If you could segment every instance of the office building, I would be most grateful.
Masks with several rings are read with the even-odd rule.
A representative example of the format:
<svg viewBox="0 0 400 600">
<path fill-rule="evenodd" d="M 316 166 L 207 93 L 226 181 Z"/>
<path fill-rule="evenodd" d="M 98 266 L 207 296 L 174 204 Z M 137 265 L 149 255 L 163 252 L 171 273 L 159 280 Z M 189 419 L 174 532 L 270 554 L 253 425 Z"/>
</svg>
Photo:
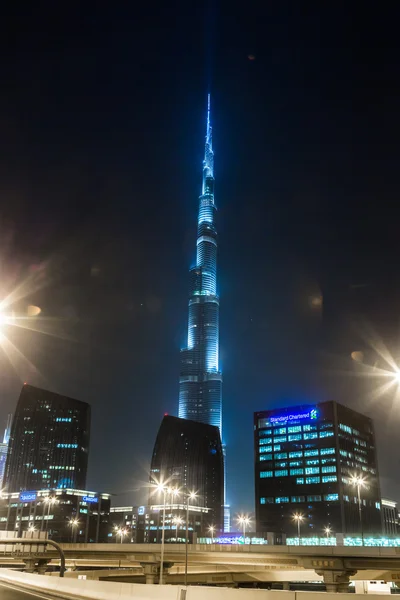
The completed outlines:
<svg viewBox="0 0 400 600">
<path fill-rule="evenodd" d="M 371 419 L 334 401 L 311 405 L 257 412 L 254 417 L 255 461 L 255 487 L 257 532 L 280 532 L 292 537 L 297 535 L 300 524 L 300 536 L 322 536 L 327 527 L 334 533 L 353 534 L 379 534 L 382 530 L 381 497 L 373 423 Z M 358 500 L 358 487 L 360 487 L 361 519 Z M 353 476 L 359 478 L 359 486 L 354 482 Z"/>
<path fill-rule="evenodd" d="M 389 536 L 397 536 L 399 531 L 399 515 L 398 511 L 397 502 L 395 501 L 384 498 L 383 497 L 381 501 L 381 505 L 383 524 L 383 531 L 384 535 Z"/>
<path fill-rule="evenodd" d="M 58 489 L 54 490 L 44 489 L 10 493 L 3 493 L 0 497 L 0 531 L 16 532 L 18 538 L 28 533 L 33 534 L 45 531 L 50 539 L 62 543 L 72 543 L 107 542 L 109 529 L 110 495 L 90 491 L 71 489 Z"/>
<path fill-rule="evenodd" d="M 3 440 L 0 444 L 0 489 L 2 489 L 6 463 L 10 436 L 11 427 L 12 419 L 12 414 L 8 414 L 7 425 L 4 433 Z"/>
<path fill-rule="evenodd" d="M 59 488 L 85 489 L 88 458 L 90 427 L 90 406 L 86 403 L 28 385 L 23 385 L 12 425 L 4 481 L 4 486 L 7 492 L 18 492 L 22 490 L 31 490 Z"/>
<path fill-rule="evenodd" d="M 210 517 L 215 525 L 219 530 L 223 525 L 223 458 L 221 441 L 218 427 L 193 421 L 165 415 L 161 424 L 154 447 L 151 465 L 151 483 L 156 484 L 161 482 L 180 489 L 182 498 L 184 493 L 193 491 L 197 493 L 199 503 L 210 510 Z M 156 503 L 162 499 L 150 494 L 149 504 Z"/>
<path fill-rule="evenodd" d="M 148 506 L 132 507 L 112 507 L 110 513 L 109 542 L 121 541 L 121 535 L 124 542 L 143 543 L 161 543 L 163 523 L 163 505 L 158 504 Z M 166 505 L 165 518 L 165 542 L 178 543 L 184 543 L 186 539 L 186 521 L 187 507 L 185 502 L 175 501 Z M 212 526 L 211 511 L 197 503 L 189 505 L 188 520 L 188 543 L 195 543 L 200 535 L 207 535 L 210 526 Z"/>
</svg>

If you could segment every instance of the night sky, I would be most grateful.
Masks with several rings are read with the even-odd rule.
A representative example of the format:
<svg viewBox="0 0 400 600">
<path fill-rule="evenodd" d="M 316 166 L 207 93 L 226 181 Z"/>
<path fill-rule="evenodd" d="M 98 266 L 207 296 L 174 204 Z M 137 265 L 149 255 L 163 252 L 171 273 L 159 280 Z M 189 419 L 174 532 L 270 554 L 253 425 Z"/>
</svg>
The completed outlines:
<svg viewBox="0 0 400 600">
<path fill-rule="evenodd" d="M 41 307 L 40 316 L 20 323 L 31 329 L 3 326 L 5 354 L 0 354 L 0 419 L 14 409 L 23 381 L 92 403 L 92 430 L 88 488 L 115 493 L 114 504 L 146 502 L 149 463 L 156 433 L 164 413 L 177 414 L 180 348 L 186 344 L 188 271 L 195 257 L 196 222 L 204 143 L 206 95 L 211 90 L 219 239 L 219 289 L 221 300 L 221 357 L 223 373 L 224 433 L 228 456 L 228 498 L 235 511 L 253 511 L 253 411 L 333 399 L 372 416 L 376 424 L 382 492 L 400 501 L 398 433 L 400 418 L 396 386 L 379 396 L 376 389 L 387 382 L 378 367 L 390 369 L 377 354 L 385 346 L 396 361 L 400 359 L 400 282 L 399 261 L 400 57 L 397 14 L 385 4 L 337 2 L 158 2 L 148 3 L 28 3 L 9 7 L 1 22 L 0 167 L 0 297 L 18 289 L 15 303 L 6 310 L 25 315 L 29 304 Z M 353 351 L 363 352 L 362 365 L 350 358 Z"/>
</svg>

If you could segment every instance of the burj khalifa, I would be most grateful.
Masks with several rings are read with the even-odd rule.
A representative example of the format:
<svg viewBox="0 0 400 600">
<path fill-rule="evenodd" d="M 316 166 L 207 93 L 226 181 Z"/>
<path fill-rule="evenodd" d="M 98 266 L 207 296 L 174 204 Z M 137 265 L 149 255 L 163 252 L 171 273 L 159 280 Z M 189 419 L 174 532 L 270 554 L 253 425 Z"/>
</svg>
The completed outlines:
<svg viewBox="0 0 400 600">
<path fill-rule="evenodd" d="M 190 270 L 188 325 L 187 347 L 181 350 L 181 361 L 179 403 L 179 417 L 200 422 L 218 427 L 222 438 L 222 375 L 219 364 L 219 298 L 217 292 L 217 232 L 215 224 L 216 208 L 214 197 L 214 155 L 212 145 L 212 135 L 210 103 L 210 95 L 208 95 L 207 123 L 203 167 L 202 192 L 199 199 L 196 263 Z"/>
</svg>

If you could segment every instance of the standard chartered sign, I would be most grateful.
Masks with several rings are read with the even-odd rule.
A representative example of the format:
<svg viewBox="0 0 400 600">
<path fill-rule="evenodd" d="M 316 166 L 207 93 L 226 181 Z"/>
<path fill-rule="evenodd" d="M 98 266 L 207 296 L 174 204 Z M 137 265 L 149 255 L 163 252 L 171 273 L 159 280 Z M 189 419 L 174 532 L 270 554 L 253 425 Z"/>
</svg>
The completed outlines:
<svg viewBox="0 0 400 600">
<path fill-rule="evenodd" d="M 318 413 L 317 409 L 311 409 L 306 412 L 300 413 L 287 414 L 275 417 L 270 417 L 268 420 L 271 425 L 276 424 L 283 424 L 291 421 L 304 420 L 308 419 L 309 420 L 316 420 L 318 417 Z"/>
</svg>

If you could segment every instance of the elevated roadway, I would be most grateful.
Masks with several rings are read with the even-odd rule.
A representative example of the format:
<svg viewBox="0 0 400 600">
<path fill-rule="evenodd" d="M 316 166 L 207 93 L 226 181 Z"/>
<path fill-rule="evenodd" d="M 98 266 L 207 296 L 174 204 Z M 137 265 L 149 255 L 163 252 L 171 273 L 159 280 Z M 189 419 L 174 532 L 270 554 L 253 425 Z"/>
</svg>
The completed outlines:
<svg viewBox="0 0 400 600">
<path fill-rule="evenodd" d="M 244 577 L 249 581 L 277 581 L 277 576 L 281 582 L 304 580 L 299 574 L 303 574 L 309 580 L 323 580 L 329 591 L 341 591 L 347 588 L 350 578 L 357 576 L 369 579 L 372 573 L 392 573 L 394 581 L 400 573 L 400 548 L 386 548 L 330 546 L 309 547 L 295 546 L 274 546 L 188 545 L 189 580 L 193 582 L 206 580 L 211 583 L 224 585 L 229 581 L 235 582 Z M 128 575 L 136 577 L 139 567 L 147 583 L 153 583 L 158 579 L 160 566 L 161 545 L 155 544 L 61 544 L 66 558 L 67 569 L 98 568 L 108 569 L 123 568 L 136 569 Z M 173 583 L 181 582 L 185 559 L 185 544 L 165 544 L 164 564 L 168 582 Z M 48 547 L 45 552 L 36 549 L 35 557 L 55 565 L 58 559 L 57 553 Z M 21 560 L 22 554 L 18 553 L 13 555 Z"/>
</svg>

